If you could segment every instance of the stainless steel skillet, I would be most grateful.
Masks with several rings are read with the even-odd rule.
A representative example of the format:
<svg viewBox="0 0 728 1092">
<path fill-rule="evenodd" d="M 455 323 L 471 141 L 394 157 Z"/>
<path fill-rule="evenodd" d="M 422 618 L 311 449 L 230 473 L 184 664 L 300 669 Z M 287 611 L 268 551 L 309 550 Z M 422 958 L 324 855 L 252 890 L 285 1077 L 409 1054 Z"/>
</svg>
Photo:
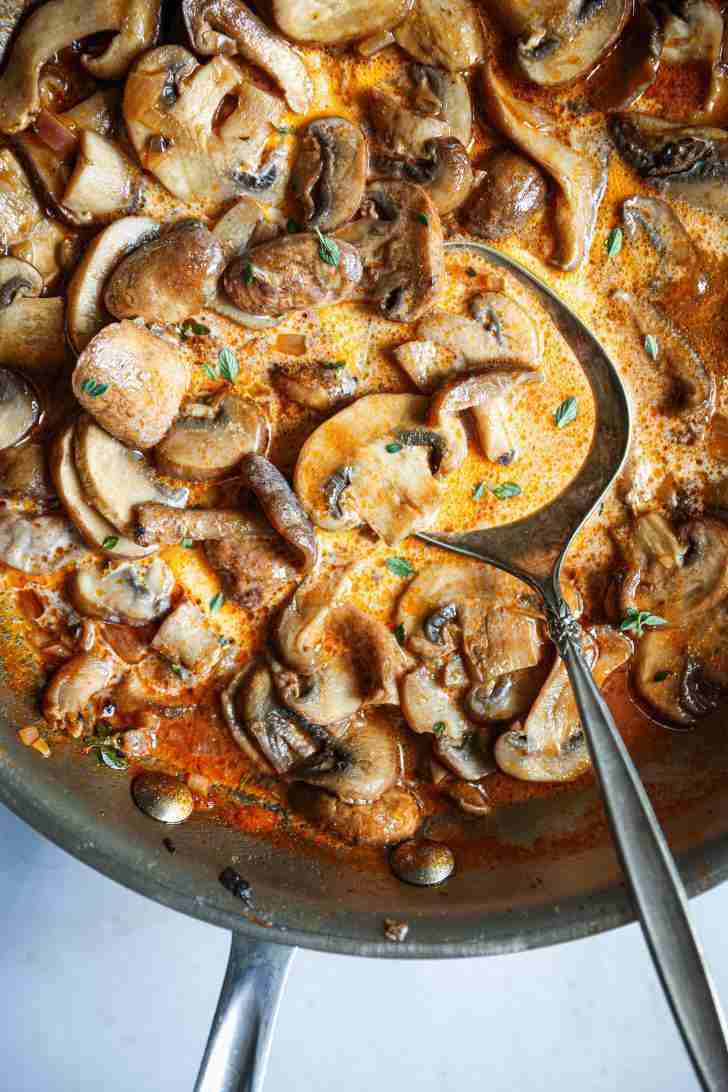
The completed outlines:
<svg viewBox="0 0 728 1092">
<path fill-rule="evenodd" d="M 171 857 L 161 843 L 166 832 L 144 818 L 131 804 L 126 778 L 111 777 L 67 750 L 46 764 L 16 740 L 13 728 L 30 716 L 17 697 L 0 687 L 0 799 L 35 828 L 97 869 L 166 905 L 233 930 L 231 963 L 198 1088 L 206 1092 L 260 1087 L 268 1034 L 292 949 L 295 945 L 354 954 L 418 958 L 447 957 L 513 951 L 586 935 L 630 920 L 631 911 L 593 788 L 506 809 L 484 833 L 504 848 L 502 868 L 464 867 L 448 882 L 446 901 L 436 891 L 407 889 L 385 871 L 363 872 L 351 854 L 316 852 L 289 839 L 274 845 L 196 817 L 172 833 L 177 852 Z M 682 856 L 683 871 L 690 893 L 708 887 L 728 876 L 728 809 L 724 807 L 728 769 L 728 734 L 708 723 L 691 735 L 666 735 L 658 758 L 650 757 L 649 781 L 658 786 L 669 836 Z M 251 882 L 255 898 L 252 911 L 236 901 L 217 882 L 221 868 L 232 863 Z M 383 940 L 384 916 L 409 921 L 410 937 L 398 946 Z"/>
</svg>

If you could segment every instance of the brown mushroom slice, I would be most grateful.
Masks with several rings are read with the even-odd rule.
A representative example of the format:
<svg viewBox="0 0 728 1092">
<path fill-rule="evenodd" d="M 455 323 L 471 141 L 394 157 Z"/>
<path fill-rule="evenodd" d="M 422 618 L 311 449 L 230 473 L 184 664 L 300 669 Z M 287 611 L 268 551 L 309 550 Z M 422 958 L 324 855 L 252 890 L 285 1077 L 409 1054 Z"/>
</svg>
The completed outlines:
<svg viewBox="0 0 728 1092">
<path fill-rule="evenodd" d="M 84 729 L 84 720 L 95 720 L 95 709 L 101 695 L 108 693 L 124 673 L 125 665 L 107 646 L 98 645 L 91 650 L 80 653 L 61 666 L 54 674 L 43 696 L 42 708 L 45 718 L 53 727 L 64 728 L 71 736 L 79 737 Z"/>
<path fill-rule="evenodd" d="M 39 298 L 43 287 L 43 280 L 39 272 L 27 262 L 11 257 L 0 258 L 0 360 L 9 366 L 46 374 L 60 368 L 67 360 L 64 331 L 64 301 L 61 297 Z"/>
<path fill-rule="evenodd" d="M 496 687 L 503 677 L 538 665 L 544 654 L 544 640 L 535 619 L 514 608 L 515 604 L 488 606 L 481 597 L 461 599 L 458 609 L 458 620 L 461 627 L 463 652 L 470 677 L 486 687 Z"/>
<path fill-rule="evenodd" d="M 327 791 L 346 803 L 360 805 L 374 802 L 395 785 L 401 774 L 401 754 L 391 717 L 384 709 L 369 709 L 352 721 L 317 753 L 304 759 L 291 772 L 292 778 Z"/>
<path fill-rule="evenodd" d="M 83 131 L 80 136 L 78 153 L 74 168 L 60 202 L 60 207 L 71 223 L 81 226 L 107 223 L 121 215 L 134 214 L 142 203 L 143 180 L 139 172 L 113 141 L 91 131 Z"/>
<path fill-rule="evenodd" d="M 284 39 L 274 33 L 240 0 L 184 0 L 182 7 L 185 21 L 194 49 L 202 55 L 222 54 L 242 56 L 245 60 L 266 71 L 282 90 L 292 111 L 301 114 L 309 112 L 315 89 L 302 58 Z"/>
<path fill-rule="evenodd" d="M 367 173 L 367 142 L 359 126 L 343 118 L 334 116 L 317 119 L 309 123 L 300 142 L 298 154 L 291 178 L 293 192 L 302 207 L 304 223 L 308 226 L 316 226 L 322 231 L 330 231 L 351 219 L 359 207 L 363 196 Z"/>
<path fill-rule="evenodd" d="M 462 216 L 463 226 L 472 234 L 488 242 L 496 242 L 513 235 L 520 235 L 545 208 L 547 203 L 547 187 L 542 174 L 535 165 L 523 156 L 509 148 L 495 147 L 489 151 L 479 166 L 484 175 Z"/>
<path fill-rule="evenodd" d="M 557 186 L 555 213 L 558 247 L 551 263 L 565 271 L 572 271 L 581 266 L 588 256 L 595 230 L 597 214 L 606 188 L 607 171 L 604 165 L 560 140 L 552 117 L 526 101 L 515 98 L 505 81 L 496 74 L 492 61 L 485 66 L 482 85 L 487 116 L 494 125 L 553 178 Z"/>
<path fill-rule="evenodd" d="M 288 399 L 315 411 L 325 412 L 340 408 L 344 403 L 352 400 L 356 393 L 357 381 L 345 367 L 335 367 L 325 364 L 319 365 L 297 364 L 277 367 L 272 376 L 272 381 L 277 390 Z"/>
<path fill-rule="evenodd" d="M 242 196 L 232 205 L 217 222 L 212 232 L 221 246 L 226 264 L 243 254 L 247 251 L 256 230 L 265 217 L 264 207 L 252 197 Z"/>
<path fill-rule="evenodd" d="M 671 207 L 662 199 L 649 196 L 635 195 L 624 201 L 622 211 L 625 233 L 630 241 L 638 241 L 640 232 L 644 232 L 645 239 L 658 256 L 656 272 L 649 283 L 649 294 L 652 300 L 669 309 L 671 304 L 706 305 L 714 289 L 710 276 L 712 261 L 693 240 Z"/>
<path fill-rule="evenodd" d="M 132 68 L 125 85 L 123 111 L 129 134 L 142 166 L 156 176 L 168 190 L 183 201 L 200 203 L 206 212 L 213 212 L 226 200 L 247 193 L 261 199 L 280 199 L 281 159 L 275 155 L 262 166 L 261 159 L 268 139 L 282 120 L 283 102 L 255 85 L 236 63 L 221 55 L 200 66 L 190 51 L 168 44 L 143 55 Z M 234 95 L 235 108 L 219 123 L 220 107 Z"/>
<path fill-rule="evenodd" d="M 473 172 L 467 151 L 455 137 L 447 137 L 425 143 L 422 157 L 415 160 L 378 155 L 374 158 L 372 174 L 379 177 L 404 179 L 421 185 L 426 191 L 439 213 L 444 216 L 453 211 L 465 202 L 471 191 L 473 183 Z"/>
<path fill-rule="evenodd" d="M 605 0 L 601 3 L 585 4 L 580 0 L 566 0 L 556 5 L 552 12 L 543 13 L 528 0 L 522 0 L 511 8 L 509 16 L 512 25 L 517 24 L 521 36 L 518 45 L 518 59 L 521 67 L 530 80 L 542 86 L 550 87 L 572 82 L 590 72 L 609 48 L 618 38 L 632 13 L 632 4 L 627 0 Z"/>
<path fill-rule="evenodd" d="M 683 2 L 667 12 L 664 22 L 664 42 L 663 57 L 667 64 L 684 64 L 692 62 L 703 64 L 711 73 L 721 56 L 724 27 L 724 18 L 721 9 L 709 0 L 683 0 Z"/>
<path fill-rule="evenodd" d="M 52 500 L 56 495 L 50 477 L 43 444 L 38 442 L 29 442 L 17 447 L 8 449 L 0 453 L 0 495 L 27 498 L 40 502 Z"/>
<path fill-rule="evenodd" d="M 69 283 L 66 295 L 67 308 L 66 327 L 69 340 L 76 353 L 80 354 L 92 338 L 106 325 L 113 321 L 104 304 L 103 296 L 105 284 L 116 265 L 129 253 L 158 234 L 159 226 L 152 218 L 128 216 L 118 220 L 101 231 L 89 244 Z"/>
<path fill-rule="evenodd" d="M 41 414 L 41 408 L 37 393 L 23 376 L 6 368 L 0 367 L 0 450 L 7 449 L 19 443 L 38 422 Z M 0 294 L 0 306 L 3 301 Z"/>
<path fill-rule="evenodd" d="M 173 508 L 168 505 L 155 502 L 147 502 L 137 506 L 135 512 L 136 523 L 134 535 L 135 540 L 142 545 L 172 545 L 180 543 L 187 539 L 194 541 L 210 541 L 221 540 L 240 535 L 257 533 L 260 528 L 254 519 L 235 509 L 203 508 Z"/>
<path fill-rule="evenodd" d="M 683 426 L 675 438 L 685 443 L 692 443 L 700 440 L 708 429 L 716 407 L 717 390 L 715 377 L 686 334 L 675 325 L 664 312 L 642 296 L 637 296 L 628 291 L 618 290 L 613 297 L 627 307 L 643 337 L 652 336 L 658 345 L 658 367 L 662 360 L 671 382 L 671 391 L 668 405 L 675 408 Z"/>
<path fill-rule="evenodd" d="M 393 787 L 376 801 L 368 805 L 349 805 L 326 791 L 298 782 L 290 789 L 289 798 L 292 808 L 312 823 L 351 845 L 362 845 L 379 847 L 398 844 L 414 834 L 422 819 L 420 807 L 413 793 L 403 788 Z"/>
<path fill-rule="evenodd" d="M 49 452 L 49 466 L 58 495 L 68 515 L 86 542 L 110 556 L 135 559 L 146 556 L 156 551 L 156 546 L 144 548 L 127 538 L 118 534 L 117 529 L 109 522 L 89 503 L 84 495 L 74 460 L 74 444 L 75 422 L 71 420 L 54 439 Z"/>
<path fill-rule="evenodd" d="M 459 743 L 454 742 L 446 733 L 436 734 L 433 743 L 433 754 L 437 760 L 457 777 L 467 781 L 476 781 L 494 772 L 496 768 L 493 757 L 490 729 L 482 727 L 474 727 L 468 732 Z"/>
<path fill-rule="evenodd" d="M 490 724 L 494 722 L 510 721 L 524 717 L 532 706 L 542 687 L 549 670 L 548 660 L 544 658 L 538 665 L 502 675 L 496 679 L 494 683 L 478 684 L 468 692 L 465 701 L 465 709 L 469 718 L 475 722 Z"/>
<path fill-rule="evenodd" d="M 239 475 L 242 486 L 254 494 L 270 523 L 289 545 L 306 573 L 314 568 L 318 559 L 318 546 L 313 525 L 287 481 L 275 465 L 263 456 L 252 452 L 243 456 L 239 469 Z"/>
<path fill-rule="evenodd" d="M 400 686 L 400 699 L 402 711 L 409 727 L 417 734 L 430 733 L 436 735 L 440 734 L 456 745 L 460 745 L 473 727 L 446 690 L 439 686 L 427 668 L 423 666 L 405 676 Z"/>
<path fill-rule="evenodd" d="M 273 20 L 282 33 L 291 40 L 308 44 L 325 45 L 339 45 L 385 31 L 399 24 L 411 8 L 413 0 L 318 0 L 314 5 L 308 0 L 268 0 Z"/>
<path fill-rule="evenodd" d="M 632 683 L 638 697 L 647 703 L 648 707 L 668 724 L 689 725 L 696 721 L 695 713 L 683 707 L 681 700 L 681 681 L 688 656 L 688 634 L 672 629 L 648 631 L 637 643 L 631 675 Z"/>
<path fill-rule="evenodd" d="M 294 486 L 301 503 L 316 525 L 328 530 L 347 529 L 367 523 L 391 545 L 402 540 L 415 530 L 430 525 L 437 514 L 443 489 L 440 479 L 433 474 L 429 451 L 439 447 L 442 473 L 454 470 L 463 459 L 466 449 L 465 433 L 459 421 L 451 418 L 443 428 L 428 430 L 426 425 L 429 400 L 423 396 L 380 394 L 365 396 L 336 414 L 314 431 L 300 450 L 294 474 Z"/>
<path fill-rule="evenodd" d="M 416 0 L 411 13 L 394 31 L 396 41 L 403 49 L 418 61 L 437 65 L 451 72 L 459 72 L 483 61 L 485 54 L 485 42 L 479 12 L 472 0 Z"/>
<path fill-rule="evenodd" d="M 76 423 L 74 441 L 74 460 L 84 493 L 92 505 L 122 533 L 133 534 L 136 526 L 135 507 L 153 501 L 180 508 L 185 506 L 189 494 L 186 488 L 173 489 L 163 484 L 156 476 L 146 460 L 126 447 L 121 442 L 98 426 L 89 415 L 83 415 Z"/>
<path fill-rule="evenodd" d="M 412 100 L 416 108 L 423 113 L 434 114 L 448 125 L 450 130 L 449 134 L 456 138 L 465 148 L 469 147 L 472 136 L 472 107 L 469 87 L 465 77 L 447 71 L 434 65 L 413 62 L 409 67 L 408 73 L 413 86 Z"/>
<path fill-rule="evenodd" d="M 158 30 L 161 0 L 49 0 L 41 10 L 34 11 L 23 24 L 11 48 L 10 58 L 0 81 L 0 131 L 7 133 L 19 132 L 28 126 L 41 108 L 40 81 L 42 68 L 54 55 L 77 41 L 102 32 L 118 31 L 105 51 L 98 56 L 82 55 L 81 62 L 92 74 L 102 79 L 114 79 L 123 75 L 134 58 L 152 45 Z"/>
<path fill-rule="evenodd" d="M 171 594 L 174 588 L 174 577 L 168 565 L 159 558 L 154 558 L 150 563 L 144 565 L 139 562 L 123 562 L 112 567 L 81 567 L 73 573 L 69 586 L 69 595 L 74 606 L 81 615 L 110 622 L 131 625 L 142 625 L 159 618 L 169 610 Z"/>
<path fill-rule="evenodd" d="M 252 400 L 231 391 L 208 402 L 187 403 L 167 434 L 154 450 L 156 464 L 162 473 L 175 478 L 192 481 L 205 481 L 216 480 L 230 476 L 245 455 L 252 452 L 261 454 L 268 450 L 270 438 L 270 426 L 266 417 Z"/>
<path fill-rule="evenodd" d="M 444 275 L 443 234 L 439 215 L 432 201 L 421 187 L 406 182 L 391 181 L 375 183 L 367 188 L 364 208 L 368 215 L 336 231 L 337 240 L 345 240 L 355 246 L 362 260 L 364 271 L 360 287 L 360 295 L 376 302 L 385 318 L 400 322 L 410 322 L 419 317 L 434 303 L 440 291 Z"/>
<path fill-rule="evenodd" d="M 202 221 L 189 219 L 177 222 L 158 236 L 143 242 L 120 261 L 111 274 L 106 285 L 104 299 L 108 311 L 117 318 L 141 318 L 148 322 L 177 323 L 201 310 L 213 296 L 225 265 L 222 247 Z"/>
<path fill-rule="evenodd" d="M 533 382 L 543 382 L 543 375 L 530 367 L 508 366 L 494 366 L 488 369 L 452 379 L 439 388 L 432 397 L 430 409 L 430 423 L 437 426 L 443 424 L 447 417 L 467 409 L 483 406 L 495 400 L 502 399 L 514 391 L 516 387 Z"/>
<path fill-rule="evenodd" d="M 56 571 L 80 559 L 86 554 L 86 550 L 70 522 L 62 515 L 42 515 L 32 516 L 19 513 L 5 512 L 0 514 L 0 562 L 22 572 L 37 575 L 45 575 Z"/>
<path fill-rule="evenodd" d="M 319 238 L 311 233 L 284 236 L 254 248 L 246 255 L 231 263 L 226 269 L 223 280 L 225 291 L 235 305 L 243 311 L 263 315 L 280 315 L 292 311 L 333 304 L 352 297 L 362 277 L 362 263 L 356 249 L 348 243 Z"/>
<path fill-rule="evenodd" d="M 664 32 L 659 20 L 648 6 L 639 6 L 614 50 L 607 55 L 591 77 L 588 84 L 588 92 L 590 100 L 595 109 L 604 112 L 627 109 L 641 98 L 655 80 L 663 54 Z"/>
<path fill-rule="evenodd" d="M 217 634 L 208 624 L 204 615 L 193 602 L 185 600 L 164 620 L 150 646 L 171 663 L 179 665 L 198 675 L 207 675 L 217 663 L 221 655 L 221 647 Z"/>
<path fill-rule="evenodd" d="M 188 364 L 175 346 L 148 331 L 145 327 L 128 320 L 123 320 L 105 327 L 87 344 L 78 359 L 72 377 L 73 392 L 83 408 L 91 414 L 103 428 L 124 443 L 145 450 L 156 445 L 168 431 L 178 411 L 189 380 Z"/>
<path fill-rule="evenodd" d="M 378 142 L 393 156 L 409 156 L 413 158 L 422 154 L 426 143 L 452 136 L 450 123 L 438 116 L 413 110 L 402 104 L 399 99 L 375 86 L 369 89 L 368 98 L 369 116 Z"/>
<path fill-rule="evenodd" d="M 311 573 L 299 586 L 282 612 L 275 629 L 275 638 L 278 651 L 285 664 L 293 670 L 303 674 L 310 674 L 322 663 L 322 644 L 331 611 L 350 591 L 353 566 L 347 566 L 323 577 Z"/>
</svg>

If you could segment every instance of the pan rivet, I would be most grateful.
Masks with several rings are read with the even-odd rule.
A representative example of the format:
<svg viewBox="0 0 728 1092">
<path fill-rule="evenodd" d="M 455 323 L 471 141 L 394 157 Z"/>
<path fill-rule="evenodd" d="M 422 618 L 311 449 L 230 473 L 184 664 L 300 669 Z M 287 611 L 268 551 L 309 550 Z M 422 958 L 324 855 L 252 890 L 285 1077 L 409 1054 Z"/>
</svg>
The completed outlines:
<svg viewBox="0 0 728 1092">
<path fill-rule="evenodd" d="M 453 872 L 455 865 L 453 853 L 446 845 L 426 840 L 419 841 L 409 840 L 402 843 L 393 850 L 390 857 L 390 865 L 395 876 L 404 882 L 420 886 L 436 885 L 446 880 Z"/>
<path fill-rule="evenodd" d="M 155 772 L 147 772 L 140 775 L 132 782 L 131 792 L 135 803 L 144 814 L 158 821 L 171 824 L 180 823 L 187 819 L 193 811 L 193 796 L 187 785 L 173 777 L 166 774 Z"/>
</svg>

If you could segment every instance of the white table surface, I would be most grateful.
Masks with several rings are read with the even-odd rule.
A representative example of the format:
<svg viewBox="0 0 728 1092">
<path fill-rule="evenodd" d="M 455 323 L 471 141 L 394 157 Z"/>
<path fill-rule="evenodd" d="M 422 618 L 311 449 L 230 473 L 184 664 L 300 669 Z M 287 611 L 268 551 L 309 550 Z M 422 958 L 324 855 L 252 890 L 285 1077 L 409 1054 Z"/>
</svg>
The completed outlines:
<svg viewBox="0 0 728 1092">
<path fill-rule="evenodd" d="M 382 961 L 298 952 L 281 1009 L 265 1092 L 531 1092 L 693 1092 L 697 1089 L 636 925 L 600 936 L 535 952 L 491 958 L 434 962 Z M 166 909 L 106 879 L 48 843 L 0 806 L 0 917 L 3 1000 L 0 1009 L 0 1088 L 5 1092 L 187 1092 L 191 1089 L 224 972 L 228 934 Z M 692 901 L 693 912 L 720 994 L 728 1001 L 728 885 Z"/>
</svg>

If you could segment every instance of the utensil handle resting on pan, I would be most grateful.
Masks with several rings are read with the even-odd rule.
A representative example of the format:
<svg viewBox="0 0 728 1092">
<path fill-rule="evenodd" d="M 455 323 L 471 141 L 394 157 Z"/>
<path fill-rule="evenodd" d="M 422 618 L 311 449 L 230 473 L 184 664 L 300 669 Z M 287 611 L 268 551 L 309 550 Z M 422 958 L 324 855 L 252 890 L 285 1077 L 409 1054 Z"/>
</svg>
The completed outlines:
<svg viewBox="0 0 728 1092">
<path fill-rule="evenodd" d="M 601 787 L 613 835 L 647 943 L 669 1003 L 703 1089 L 707 1092 L 728 1092 L 728 1051 L 725 1021 L 690 920 L 686 893 L 657 817 L 608 708 L 593 679 L 581 647 L 580 628 L 562 600 L 558 605 L 550 605 L 550 628 L 569 675 L 590 753 Z"/>
<path fill-rule="evenodd" d="M 262 1092 L 273 1033 L 282 993 L 295 949 L 281 945 L 257 942 L 246 939 L 239 933 L 233 932 L 227 969 L 202 1062 L 193 1092 Z"/>
</svg>

